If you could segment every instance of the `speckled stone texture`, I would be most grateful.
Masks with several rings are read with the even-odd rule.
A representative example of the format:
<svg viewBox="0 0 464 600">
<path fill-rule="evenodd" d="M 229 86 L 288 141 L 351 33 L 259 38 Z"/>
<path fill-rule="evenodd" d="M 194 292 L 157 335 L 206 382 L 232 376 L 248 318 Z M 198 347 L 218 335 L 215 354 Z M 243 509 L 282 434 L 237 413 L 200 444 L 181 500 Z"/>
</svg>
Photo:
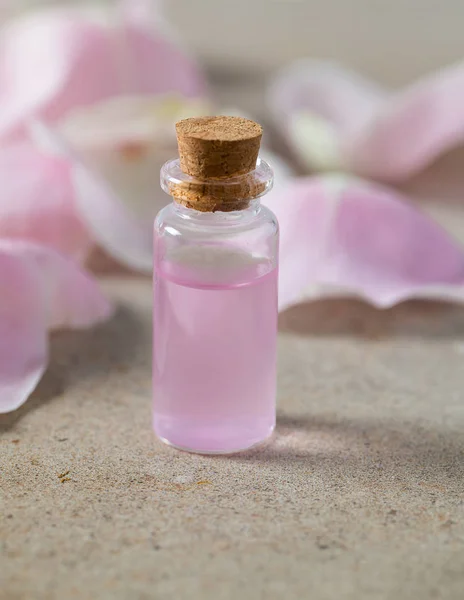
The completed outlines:
<svg viewBox="0 0 464 600">
<path fill-rule="evenodd" d="M 433 304 L 407 304 L 382 313 L 354 301 L 329 301 L 296 308 L 280 316 L 279 417 L 275 438 L 261 448 L 231 457 L 204 457 L 180 453 L 159 443 L 151 432 L 151 282 L 128 277 L 106 281 L 105 287 L 120 307 L 113 321 L 87 333 L 61 333 L 53 338 L 52 366 L 31 401 L 14 414 L 0 418 L 0 551 L 0 598 L 12 600 L 196 598 L 205 600 L 298 599 L 462 599 L 464 586 L 464 308 Z"/>
</svg>

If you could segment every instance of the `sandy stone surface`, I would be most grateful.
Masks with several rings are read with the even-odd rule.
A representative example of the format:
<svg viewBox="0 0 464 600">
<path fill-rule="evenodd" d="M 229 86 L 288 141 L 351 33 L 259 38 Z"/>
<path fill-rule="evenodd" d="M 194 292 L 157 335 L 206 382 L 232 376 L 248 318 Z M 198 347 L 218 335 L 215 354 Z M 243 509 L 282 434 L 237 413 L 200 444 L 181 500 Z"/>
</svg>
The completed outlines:
<svg viewBox="0 0 464 600">
<path fill-rule="evenodd" d="M 32 399 L 18 412 L 0 419 L 0 596 L 1 600 L 89 598 L 109 599 L 190 598 L 223 600 L 268 599 L 462 599 L 464 587 L 464 308 L 413 302 L 382 313 L 354 301 L 320 302 L 291 310 L 281 316 L 279 339 L 279 419 L 275 438 L 262 447 L 233 457 L 204 457 L 181 453 L 160 444 L 151 432 L 151 282 L 128 277 L 109 281 L 104 285 L 119 307 L 113 321 L 87 333 L 60 333 L 53 338 L 51 367 Z"/>
</svg>

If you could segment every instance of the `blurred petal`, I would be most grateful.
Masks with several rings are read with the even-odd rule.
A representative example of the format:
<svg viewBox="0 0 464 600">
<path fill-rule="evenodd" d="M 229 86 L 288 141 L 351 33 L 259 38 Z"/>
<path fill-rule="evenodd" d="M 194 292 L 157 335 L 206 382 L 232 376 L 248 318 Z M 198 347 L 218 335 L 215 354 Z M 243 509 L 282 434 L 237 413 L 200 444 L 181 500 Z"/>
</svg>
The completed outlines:
<svg viewBox="0 0 464 600">
<path fill-rule="evenodd" d="M 344 170 L 392 181 L 401 181 L 422 170 L 440 155 L 464 141 L 464 62 L 440 71 L 395 94 L 390 93 L 355 73 L 329 62 L 305 60 L 295 63 L 281 73 L 272 84 L 269 94 L 269 106 L 277 126 L 281 128 L 290 146 L 306 167 L 318 170 Z"/>
<path fill-rule="evenodd" d="M 439 226 L 391 190 L 378 186 L 370 185 L 359 180 L 340 177 L 320 177 L 298 180 L 286 190 L 285 197 L 274 198 L 270 205 L 279 218 L 281 230 L 280 295 L 281 308 L 303 301 L 326 296 L 357 296 L 381 308 L 388 307 L 409 298 L 426 298 L 464 302 L 464 253 L 461 247 Z"/>
<path fill-rule="evenodd" d="M 43 243 L 79 260 L 84 260 L 93 244 L 89 233 L 76 214 L 69 164 L 60 158 L 49 156 L 41 152 L 30 143 L 20 143 L 0 148 L 0 179 L 2 183 L 0 195 L 0 237 L 19 238 Z"/>
<path fill-rule="evenodd" d="M 151 271 L 152 265 L 153 223 L 142 222 L 136 219 L 117 198 L 106 184 L 95 177 L 82 165 L 74 165 L 73 170 L 73 180 L 76 193 L 76 202 L 78 213 L 93 234 L 97 242 L 113 257 L 129 268 L 145 271 Z M 96 196 L 100 197 L 98 202 L 92 201 Z"/>
<path fill-rule="evenodd" d="M 92 170 L 118 192 L 118 196 L 128 209 L 142 220 L 153 220 L 158 211 L 170 201 L 159 185 L 159 172 L 162 164 L 177 154 L 177 146 L 175 132 L 176 121 L 193 116 L 211 114 L 209 106 L 205 101 L 188 99 L 182 96 L 170 95 L 160 95 L 152 97 L 121 97 L 77 111 L 60 123 L 60 133 L 86 164 L 92 165 Z"/>
<path fill-rule="evenodd" d="M 3 249 L 0 242 L 0 277 L 1 283 L 0 306 L 0 414 L 14 410 L 24 403 L 36 386 L 46 368 L 48 358 L 47 343 L 47 335 L 45 327 L 43 306 L 37 297 L 37 281 L 29 266 Z"/>
<path fill-rule="evenodd" d="M 0 104 L 2 108 L 0 115 L 0 135 L 13 133 L 21 128 L 29 117 L 36 115 L 54 120 L 73 107 L 89 103 L 119 92 L 121 88 L 121 77 L 114 59 L 114 49 L 111 45 L 108 33 L 103 27 L 84 18 L 75 12 L 56 9 L 45 9 L 21 17 L 5 25 L 0 34 Z"/>
<path fill-rule="evenodd" d="M 0 240 L 0 280 L 2 284 L 0 298 L 0 412 L 7 412 L 15 409 L 24 403 L 37 384 L 47 366 L 47 329 L 60 327 L 88 327 L 108 318 L 112 312 L 111 306 L 102 295 L 96 283 L 70 261 L 54 251 L 43 246 L 12 240 Z"/>
<path fill-rule="evenodd" d="M 85 10 L 50 8 L 36 11 L 6 24 L 0 32 L 0 136 L 20 132 L 28 118 L 34 117 L 54 121 L 73 109 L 120 95 L 176 92 L 189 96 L 198 96 L 204 91 L 204 81 L 195 63 L 160 31 L 156 31 L 156 22 L 142 22 L 139 11 L 126 11 L 126 19 L 117 24 L 117 12 L 94 15 Z"/>
<path fill-rule="evenodd" d="M 391 180 L 402 180 L 423 169 L 441 154 L 464 141 L 464 62 L 436 73 L 395 95 L 370 125 L 351 140 L 347 150 L 350 154 L 350 160 L 353 167 L 358 172 Z"/>
<path fill-rule="evenodd" d="M 150 271 L 152 267 L 152 248 L 153 224 L 138 220 L 120 201 L 111 188 L 76 157 L 61 139 L 42 124 L 35 122 L 30 131 L 33 138 L 41 149 L 57 157 L 67 159 L 70 164 L 71 179 L 75 197 L 76 213 L 96 242 L 114 258 L 120 261 L 124 265 L 134 269 Z"/>
<path fill-rule="evenodd" d="M 190 98 L 205 96 L 206 85 L 205 80 L 196 62 L 175 41 L 165 22 L 156 15 L 157 4 L 150 0 L 126 0 L 121 3 L 124 20 L 123 34 L 125 40 L 128 63 L 126 73 L 129 77 L 127 92 L 150 95 L 171 92 L 176 92 Z"/>
<path fill-rule="evenodd" d="M 268 96 L 269 107 L 276 126 L 281 129 L 291 147 L 307 167 L 319 170 L 336 169 L 346 166 L 343 151 L 345 140 L 356 135 L 366 127 L 378 113 L 388 96 L 386 91 L 356 73 L 328 61 L 308 60 L 296 61 L 279 74 L 271 85 Z"/>
<path fill-rule="evenodd" d="M 80 328 L 89 327 L 111 316 L 112 308 L 100 290 L 98 284 L 73 262 L 57 252 L 45 246 L 21 241 L 0 239 L 0 251 L 7 252 L 25 264 L 34 272 L 39 288 L 36 299 L 44 308 L 44 325 L 46 329 L 67 328 L 65 327 Z"/>
</svg>

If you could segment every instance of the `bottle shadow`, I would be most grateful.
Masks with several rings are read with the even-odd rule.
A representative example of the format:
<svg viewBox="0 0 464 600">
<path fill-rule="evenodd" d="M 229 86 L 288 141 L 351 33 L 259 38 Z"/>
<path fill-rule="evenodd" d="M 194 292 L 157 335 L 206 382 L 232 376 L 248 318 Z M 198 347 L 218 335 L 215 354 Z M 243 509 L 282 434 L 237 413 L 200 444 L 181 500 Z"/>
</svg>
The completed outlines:
<svg viewBox="0 0 464 600">
<path fill-rule="evenodd" d="M 279 413 L 275 433 L 269 440 L 249 450 L 225 457 L 243 465 L 254 464 L 291 477 L 293 473 L 302 472 L 322 477 L 328 487 L 339 487 L 356 481 L 362 490 L 368 487 L 388 490 L 397 489 L 399 493 L 421 493 L 436 494 L 453 493 L 462 500 L 464 492 L 464 431 L 452 431 L 422 426 L 416 423 L 401 423 L 363 419 L 350 420 L 315 416 L 295 416 Z"/>
<path fill-rule="evenodd" d="M 289 332 L 298 334 L 323 337 L 346 336 L 375 340 L 390 338 L 460 339 L 464 337 L 464 307 L 443 302 L 421 301 L 408 301 L 384 310 L 377 309 L 360 300 L 348 299 L 323 299 L 289 308 L 279 315 L 279 331 L 283 333 Z"/>
<path fill-rule="evenodd" d="M 151 342 L 151 332 L 137 315 L 125 306 L 119 306 L 111 320 L 88 330 L 65 330 L 54 333 L 50 336 L 50 357 L 48 369 L 26 403 L 14 412 L 0 415 L 0 434 L 9 430 L 24 417 L 45 404 L 57 400 L 77 380 L 97 378 L 103 372 L 108 372 L 115 369 L 121 371 L 127 370 L 136 358 L 139 364 L 144 360 L 148 361 L 145 368 L 150 369 L 151 354 L 147 350 Z"/>
</svg>

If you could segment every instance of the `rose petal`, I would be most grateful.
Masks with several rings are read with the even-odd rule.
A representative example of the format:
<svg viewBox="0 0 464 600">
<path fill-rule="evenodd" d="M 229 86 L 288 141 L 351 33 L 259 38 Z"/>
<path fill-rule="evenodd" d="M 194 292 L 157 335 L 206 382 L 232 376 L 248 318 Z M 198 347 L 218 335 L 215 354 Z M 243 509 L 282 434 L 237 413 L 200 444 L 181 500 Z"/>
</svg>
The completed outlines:
<svg viewBox="0 0 464 600">
<path fill-rule="evenodd" d="M 152 224 L 138 220 L 120 201 L 111 188 L 80 161 L 64 142 L 61 138 L 41 123 L 36 122 L 30 128 L 31 135 L 36 143 L 42 150 L 55 156 L 67 159 L 70 164 L 71 179 L 75 195 L 76 214 L 91 233 L 95 241 L 114 258 L 130 268 L 139 270 L 150 271 L 152 267 L 152 246 L 153 228 Z"/>
<path fill-rule="evenodd" d="M 427 77 L 394 96 L 368 127 L 350 140 L 347 149 L 352 167 L 358 172 L 391 180 L 400 181 L 420 171 L 446 151 L 464 142 L 464 62 Z"/>
<path fill-rule="evenodd" d="M 191 96 L 200 95 L 204 88 L 203 79 L 193 62 L 174 44 L 148 23 L 142 25 L 134 15 L 116 25 L 116 15 L 108 13 L 97 19 L 84 10 L 51 8 L 36 11 L 6 24 L 0 33 L 0 136 L 21 132 L 27 119 L 36 117 L 50 121 L 57 120 L 74 108 L 89 105 L 118 95 L 139 94 L 151 94 L 174 91 Z"/>
<path fill-rule="evenodd" d="M 45 307 L 45 318 L 44 324 L 47 329 L 52 329 L 68 327 L 79 328 L 89 327 L 109 317 L 112 312 L 112 308 L 101 292 L 95 280 L 91 278 L 77 265 L 59 253 L 45 246 L 23 241 L 2 239 L 0 243 L 0 250 L 20 260 L 23 264 L 27 264 L 34 273 L 38 281 L 39 291 L 36 295 L 36 300 Z"/>
<path fill-rule="evenodd" d="M 26 119 L 35 115 L 55 120 L 72 107 L 90 103 L 118 92 L 121 88 L 121 77 L 113 58 L 114 52 L 107 32 L 103 27 L 84 18 L 75 12 L 49 9 L 26 15 L 6 24 L 0 33 L 0 104 L 2 108 L 0 115 L 0 135 L 12 134 L 23 126 Z"/>
<path fill-rule="evenodd" d="M 204 96 L 206 88 L 205 80 L 197 64 L 178 44 L 174 43 L 174 37 L 165 23 L 159 17 L 159 8 L 153 2 L 145 0 L 123 0 L 121 6 L 124 17 L 123 32 L 129 62 L 126 73 L 129 77 L 128 84 L 128 91 L 139 94 L 163 94 L 167 92 L 177 92 L 187 97 L 196 98 Z M 158 8 L 158 14 L 154 11 Z"/>
<path fill-rule="evenodd" d="M 1 283 L 0 304 L 0 413 L 8 412 L 16 409 L 23 403 L 34 389 L 45 371 L 48 358 L 47 336 L 44 322 L 45 318 L 42 303 L 37 300 L 37 281 L 29 266 L 2 249 L 0 244 L 0 279 Z"/>
<path fill-rule="evenodd" d="M 401 181 L 422 170 L 444 152 L 464 141 L 464 112 L 461 101 L 464 96 L 464 63 L 449 67 L 419 81 L 403 91 L 392 94 L 351 71 L 327 62 L 304 60 L 291 65 L 277 77 L 271 87 L 268 101 L 275 122 L 283 131 L 291 147 L 307 167 L 318 170 L 345 170 L 390 181 Z"/>
<path fill-rule="evenodd" d="M 60 123 L 60 132 L 67 142 L 86 163 L 92 166 L 92 170 L 118 192 L 118 196 L 128 209 L 142 220 L 150 220 L 150 225 L 158 211 L 169 202 L 169 198 L 161 189 L 159 183 L 159 172 L 162 165 L 178 153 L 175 132 L 175 123 L 184 118 L 212 113 L 205 101 L 188 100 L 184 97 L 171 95 L 159 95 L 154 97 L 138 97 L 118 98 L 77 111 Z"/>
<path fill-rule="evenodd" d="M 409 298 L 426 298 L 464 302 L 464 254 L 462 248 L 439 226 L 393 191 L 357 180 L 337 177 L 320 177 L 299 180 L 287 189 L 284 197 L 274 198 L 270 205 L 279 218 L 281 230 L 280 296 L 281 308 L 302 301 L 320 297 L 338 295 L 360 297 L 380 308 L 388 307 Z"/>
<path fill-rule="evenodd" d="M 47 360 L 47 329 L 61 327 L 88 327 L 108 318 L 113 309 L 102 295 L 96 283 L 70 261 L 54 251 L 44 246 L 13 240 L 0 240 L 0 279 L 1 283 L 0 304 L 0 413 L 15 410 L 24 402 L 35 387 L 46 368 Z"/>
<path fill-rule="evenodd" d="M 268 96 L 268 104 L 276 126 L 282 131 L 291 147 L 307 167 L 319 170 L 334 169 L 346 166 L 343 151 L 345 140 L 356 135 L 365 128 L 378 113 L 388 97 L 385 90 L 354 72 L 328 61 L 319 61 L 306 59 L 295 62 L 279 74 L 271 84 Z"/>
<path fill-rule="evenodd" d="M 79 260 L 83 260 L 87 255 L 93 243 L 89 233 L 76 214 L 69 164 L 61 158 L 49 156 L 41 152 L 30 143 L 25 142 L 2 147 L 0 151 L 0 179 L 2 183 L 0 198 L 0 237 L 20 238 L 43 243 Z"/>
<path fill-rule="evenodd" d="M 73 170 L 73 178 L 76 194 L 76 204 L 79 215 L 86 224 L 93 234 L 97 242 L 113 257 L 129 268 L 149 272 L 152 268 L 153 224 L 137 220 L 116 197 L 104 182 L 100 181 L 81 165 L 74 165 Z M 92 199 L 97 195 L 100 199 L 99 203 L 94 203 Z"/>
</svg>

